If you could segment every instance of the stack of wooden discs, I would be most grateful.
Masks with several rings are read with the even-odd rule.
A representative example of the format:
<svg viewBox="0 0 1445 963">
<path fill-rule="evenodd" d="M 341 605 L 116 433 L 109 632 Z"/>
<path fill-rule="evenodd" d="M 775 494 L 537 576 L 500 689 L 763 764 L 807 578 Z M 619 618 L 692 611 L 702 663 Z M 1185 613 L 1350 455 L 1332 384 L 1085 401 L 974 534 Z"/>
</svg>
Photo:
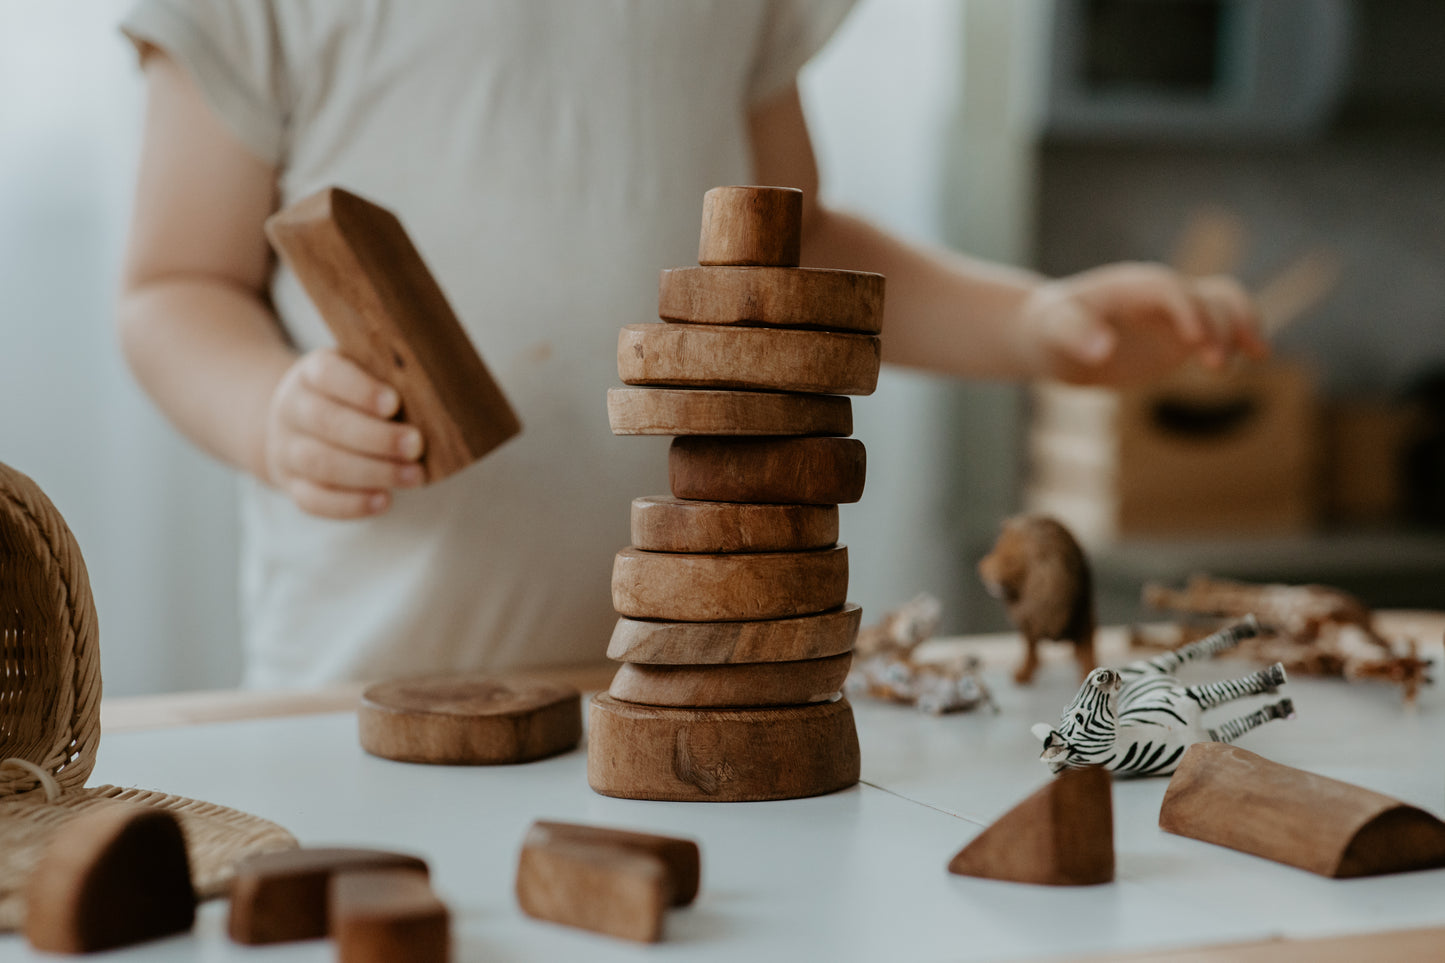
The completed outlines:
<svg viewBox="0 0 1445 963">
<path fill-rule="evenodd" d="M 675 435 L 668 459 L 672 495 L 637 498 L 632 505 L 632 545 L 616 555 L 611 592 L 620 618 L 607 654 L 623 664 L 607 693 L 596 697 L 590 707 L 589 782 L 596 792 L 629 798 L 729 801 L 791 798 L 831 792 L 857 782 L 860 758 L 851 707 L 840 695 L 862 612 L 847 600 L 847 552 L 838 542 L 838 505 L 860 499 L 866 470 L 864 446 L 853 438 L 849 394 L 871 394 L 878 377 L 884 278 L 875 274 L 798 268 L 802 193 L 780 188 L 724 187 L 705 196 L 699 266 L 662 271 L 658 323 L 631 325 L 621 331 L 618 356 L 622 387 L 608 392 L 610 423 L 615 434 Z"/>
</svg>

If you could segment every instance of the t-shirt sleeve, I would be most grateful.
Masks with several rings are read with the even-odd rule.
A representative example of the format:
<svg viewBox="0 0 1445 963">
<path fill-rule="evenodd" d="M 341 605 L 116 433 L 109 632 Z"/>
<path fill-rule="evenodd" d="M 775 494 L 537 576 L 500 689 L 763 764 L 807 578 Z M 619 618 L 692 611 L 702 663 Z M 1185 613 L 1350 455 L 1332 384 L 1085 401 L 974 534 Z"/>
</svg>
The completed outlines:
<svg viewBox="0 0 1445 963">
<path fill-rule="evenodd" d="M 780 93 L 794 81 L 799 70 L 825 44 L 854 5 L 854 0 L 769 0 L 748 92 L 749 103 L 758 103 Z"/>
<path fill-rule="evenodd" d="M 189 73 L 216 115 L 250 152 L 272 165 L 279 164 L 285 151 L 288 109 L 284 63 L 274 9 L 270 0 L 140 0 L 121 21 L 120 30 L 139 48 L 150 45 L 163 50 Z"/>
</svg>

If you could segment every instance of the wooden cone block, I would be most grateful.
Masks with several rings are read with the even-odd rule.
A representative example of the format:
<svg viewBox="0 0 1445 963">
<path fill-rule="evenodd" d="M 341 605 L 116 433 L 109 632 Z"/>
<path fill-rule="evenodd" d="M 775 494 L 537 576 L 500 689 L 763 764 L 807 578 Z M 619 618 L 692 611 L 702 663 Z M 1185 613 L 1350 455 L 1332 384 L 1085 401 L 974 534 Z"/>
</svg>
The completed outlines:
<svg viewBox="0 0 1445 963">
<path fill-rule="evenodd" d="M 631 532 L 633 546 L 644 551 L 718 554 L 744 552 L 804 551 L 832 546 L 838 538 L 838 511 L 836 505 L 765 505 L 685 500 L 667 496 L 652 496 L 634 499 L 631 508 Z"/>
<path fill-rule="evenodd" d="M 331 880 L 329 906 L 332 937 L 335 943 L 337 963 L 447 963 L 450 957 L 449 913 L 445 904 L 432 893 L 426 873 L 413 869 L 391 868 L 340 873 Z"/>
<path fill-rule="evenodd" d="M 794 268 L 691 267 L 662 270 L 659 283 L 659 315 L 663 320 L 697 324 L 808 328 L 879 335 L 883 324 L 884 277 L 879 274 L 820 269 Z"/>
<path fill-rule="evenodd" d="M 1332 878 L 1362 877 L 1445 866 L 1445 823 L 1425 811 L 1367 789 L 1275 763 L 1247 750 L 1221 743 L 1198 743 L 1187 750 L 1170 782 L 1160 811 L 1159 826 L 1166 831 L 1245 852 Z"/>
<path fill-rule="evenodd" d="M 718 710 L 668 708 L 628 704 L 604 694 L 594 697 L 589 712 L 590 751 L 588 761 L 589 785 L 600 794 L 625 798 L 679 801 L 757 801 L 804 797 L 836 791 L 855 784 L 859 776 L 859 747 L 851 708 L 846 699 L 823 704 L 770 709 Z"/>
<path fill-rule="evenodd" d="M 621 550 L 615 558 L 612 582 L 613 606 L 618 613 L 631 618 L 697 622 L 762 620 L 813 614 L 845 604 L 848 575 L 846 547 L 840 546 L 816 551 L 791 553 L 687 554 L 643 552 L 632 548 Z"/>
<path fill-rule="evenodd" d="M 952 858 L 948 868 L 951 873 L 990 879 L 1049 885 L 1090 885 L 1113 881 L 1115 865 L 1110 774 L 1099 767 L 1066 771 L 998 819 Z"/>
<path fill-rule="evenodd" d="M 849 435 L 852 431 L 851 405 L 847 397 L 701 389 L 631 388 L 608 389 L 609 422 L 615 435 Z"/>
<path fill-rule="evenodd" d="M 701 265 L 737 265 L 797 267 L 800 256 L 802 210 L 802 192 L 795 188 L 732 186 L 714 188 L 705 192 L 698 260 Z"/>
<path fill-rule="evenodd" d="M 626 385 L 642 385 L 769 390 L 846 395 L 869 395 L 876 387 L 880 364 L 881 341 L 878 337 L 830 332 L 763 328 L 654 323 L 629 325 L 620 330 L 618 349 L 619 376 Z"/>
<path fill-rule="evenodd" d="M 839 609 L 805 617 L 743 622 L 657 622 L 620 618 L 615 628 L 607 653 L 610 659 L 631 663 L 666 665 L 701 665 L 795 661 L 828 657 L 851 651 L 861 623 L 861 607 L 850 602 Z"/>
<path fill-rule="evenodd" d="M 609 695 L 621 701 L 654 706 L 736 708 L 810 704 L 828 701 L 840 692 L 852 661 L 851 652 L 807 661 L 711 665 L 671 665 L 623 664 L 609 687 Z"/>
<path fill-rule="evenodd" d="M 728 438 L 692 437 L 674 439 L 669 451 L 669 481 L 673 495 L 679 498 L 752 503 L 789 503 L 825 505 L 857 502 L 862 497 L 866 476 L 866 450 L 861 441 L 849 438 Z"/>
</svg>

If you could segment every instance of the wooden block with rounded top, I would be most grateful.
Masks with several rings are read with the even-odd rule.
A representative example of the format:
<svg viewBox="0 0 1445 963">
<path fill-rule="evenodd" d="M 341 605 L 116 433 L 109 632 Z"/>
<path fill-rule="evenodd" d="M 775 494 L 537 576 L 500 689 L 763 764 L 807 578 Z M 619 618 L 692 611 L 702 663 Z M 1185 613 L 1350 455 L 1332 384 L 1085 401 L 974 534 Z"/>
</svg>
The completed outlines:
<svg viewBox="0 0 1445 963">
<path fill-rule="evenodd" d="M 802 661 L 741 664 L 687 665 L 625 664 L 617 671 L 608 693 L 618 700 L 645 705 L 708 708 L 736 708 L 810 704 L 828 701 L 840 692 L 851 665 L 851 652 L 828 657 Z"/>
<path fill-rule="evenodd" d="M 426 872 L 405 868 L 389 868 L 343 872 L 332 876 L 329 894 L 331 930 L 339 963 L 447 963 L 450 957 L 449 913 L 447 906 L 432 892 Z"/>
<path fill-rule="evenodd" d="M 881 274 L 804 268 L 689 267 L 662 270 L 659 283 L 659 315 L 663 320 L 699 324 L 809 328 L 878 335 L 882 329 L 885 280 Z"/>
<path fill-rule="evenodd" d="M 441 676 L 379 683 L 364 691 L 358 710 L 360 743 L 368 753 L 397 761 L 439 764 L 488 765 L 526 762 L 561 753 L 575 747 L 581 738 L 580 692 L 569 686 L 515 678 Z"/>
<path fill-rule="evenodd" d="M 774 328 L 651 323 L 624 326 L 619 333 L 618 366 L 620 379 L 628 385 L 641 385 L 765 390 L 846 395 L 869 395 L 876 389 L 881 357 L 881 339 L 874 336 Z"/>
<path fill-rule="evenodd" d="M 619 614 L 633 618 L 675 621 L 736 621 L 783 618 L 816 613 L 840 606 L 846 601 L 848 566 L 846 546 L 804 552 L 788 553 L 689 554 L 644 552 L 628 547 L 615 557 L 612 581 L 613 607 Z"/>
<path fill-rule="evenodd" d="M 855 785 L 859 776 L 859 747 L 851 707 L 846 699 L 816 705 L 734 710 L 668 708 L 629 704 L 602 693 L 593 699 L 589 711 L 588 782 L 600 794 L 625 798 L 679 801 L 760 801 L 820 795 Z"/>
<path fill-rule="evenodd" d="M 701 265 L 737 265 L 798 266 L 800 255 L 802 208 L 802 192 L 796 188 L 775 187 L 728 186 L 714 188 L 705 192 L 698 260 Z"/>
<path fill-rule="evenodd" d="M 650 854 L 661 860 L 667 873 L 672 906 L 687 906 L 695 900 L 700 887 L 701 875 L 700 848 L 695 840 L 591 825 L 538 820 L 533 823 L 525 842 L 546 846 L 559 841 L 605 846 Z"/>
<path fill-rule="evenodd" d="M 815 615 L 759 621 L 725 622 L 660 622 L 621 618 L 616 625 L 607 652 L 610 659 L 632 663 L 668 665 L 704 665 L 738 663 L 784 662 L 828 657 L 851 651 L 861 623 L 861 608 L 853 602 L 842 607 Z"/>
<path fill-rule="evenodd" d="M 769 503 L 826 505 L 857 502 L 862 496 L 866 477 L 866 448 L 859 440 L 848 438 L 743 438 L 687 437 L 674 439 L 669 452 L 669 480 L 673 495 L 679 498 L 748 503 Z"/>
<path fill-rule="evenodd" d="M 88 953 L 131 945 L 190 930 L 194 921 L 196 904 L 184 838 L 174 814 L 156 808 L 119 803 L 77 815 L 57 832 L 27 881 L 25 934 L 32 947 L 51 953 Z"/>
<path fill-rule="evenodd" d="M 769 505 L 687 500 L 666 496 L 634 498 L 631 509 L 631 533 L 634 547 L 647 551 L 694 553 L 717 553 L 795 551 L 824 548 L 834 544 L 838 536 L 838 511 L 836 505 Z"/>
<path fill-rule="evenodd" d="M 851 405 L 847 397 L 724 390 L 627 387 L 608 389 L 608 412 L 612 432 L 621 435 L 849 435 L 852 431 Z"/>
</svg>

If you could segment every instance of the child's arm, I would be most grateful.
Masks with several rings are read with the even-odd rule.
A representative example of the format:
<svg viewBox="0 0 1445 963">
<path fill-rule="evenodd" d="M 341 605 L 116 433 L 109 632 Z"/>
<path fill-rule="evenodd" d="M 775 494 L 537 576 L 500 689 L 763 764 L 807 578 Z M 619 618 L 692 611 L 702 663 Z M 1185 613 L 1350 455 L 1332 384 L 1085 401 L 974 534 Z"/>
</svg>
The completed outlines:
<svg viewBox="0 0 1445 963">
<path fill-rule="evenodd" d="M 129 238 L 119 308 L 120 340 L 127 360 L 143 387 L 178 428 L 207 451 L 287 493 L 303 510 L 332 518 L 360 517 L 386 510 L 392 489 L 420 484 L 421 435 L 414 427 L 388 421 L 400 406 L 396 392 L 330 350 L 299 355 L 288 343 L 264 293 L 271 263 L 262 223 L 276 206 L 276 171 L 251 154 L 218 122 L 186 72 L 164 53 L 152 50 L 145 55 L 148 101 L 136 204 Z"/>
<path fill-rule="evenodd" d="M 1231 278 L 1192 280 L 1156 264 L 1117 264 L 1050 281 L 1029 272 L 974 260 L 952 252 L 909 245 L 855 218 L 815 204 L 818 175 L 796 88 L 754 109 L 749 122 L 757 183 L 801 187 L 804 192 L 804 264 L 879 272 L 888 276 L 884 360 L 956 375 L 983 377 L 1055 377 L 1078 382 L 1115 383 L 1148 378 L 1166 372 L 1194 354 L 1215 367 L 1237 351 L 1260 356 L 1268 350 L 1258 335 L 1256 314 L 1247 296 Z"/>
</svg>

